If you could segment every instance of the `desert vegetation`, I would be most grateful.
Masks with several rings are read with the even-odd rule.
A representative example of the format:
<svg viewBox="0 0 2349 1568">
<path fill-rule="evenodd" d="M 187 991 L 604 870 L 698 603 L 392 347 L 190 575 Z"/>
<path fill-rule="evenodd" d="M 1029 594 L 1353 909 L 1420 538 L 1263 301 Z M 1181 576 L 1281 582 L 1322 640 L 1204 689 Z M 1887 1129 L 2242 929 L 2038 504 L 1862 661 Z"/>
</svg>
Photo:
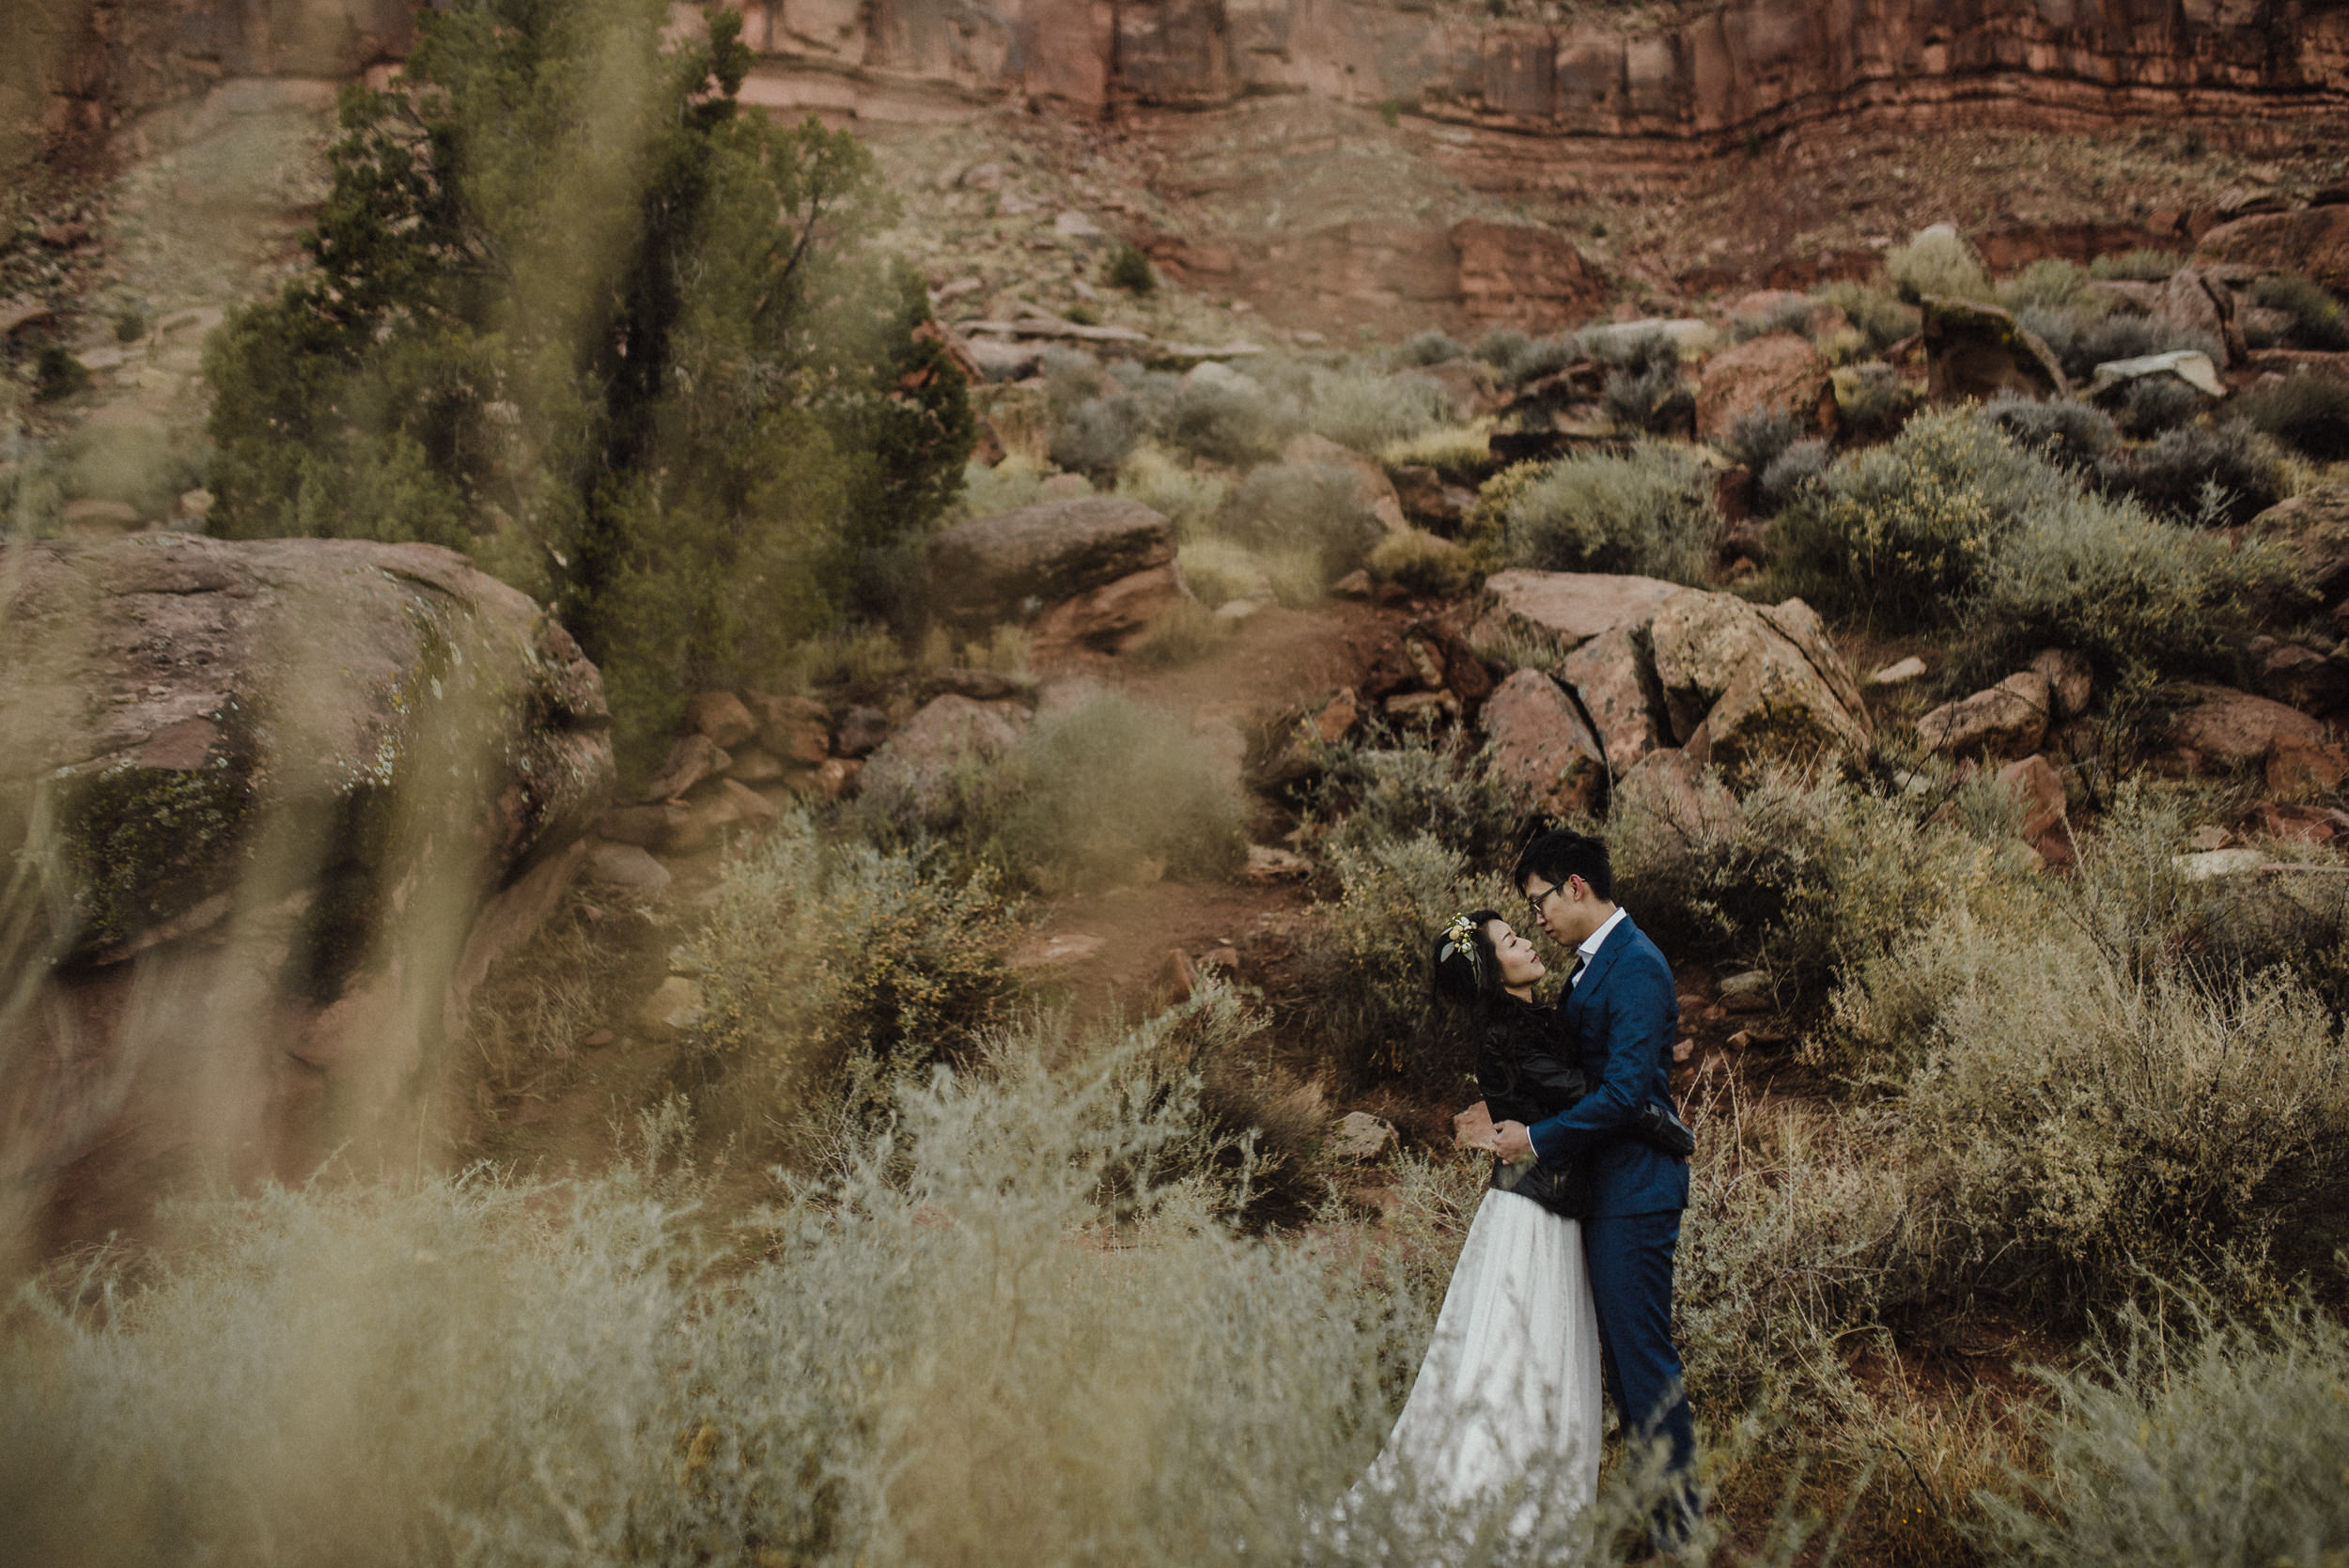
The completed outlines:
<svg viewBox="0 0 2349 1568">
<path fill-rule="evenodd" d="M 431 9 L 396 83 L 343 90 L 306 237 L 204 339 L 200 423 L 92 419 L 0 452 L 9 536 L 77 550 L 108 505 L 221 540 L 340 539 L 448 547 L 548 611 L 534 670 L 577 640 L 601 672 L 563 734 L 622 782 L 484 889 L 534 933 L 488 957 L 353 941 L 348 965 L 437 1029 L 397 1097 L 396 1160 L 312 1138 L 307 1163 L 178 1185 L 152 1217 L 25 1254 L 0 1335 L 0 1559 L 36 1562 L 1289 1563 L 1625 1561 L 1642 1551 L 1657 1458 L 1610 1430 L 1598 1507 L 1508 1540 L 1506 1514 L 1430 1518 L 1402 1496 L 1327 1529 L 1407 1396 L 1488 1170 L 1450 1144 L 1475 1042 L 1429 1004 L 1428 937 L 1463 909 L 1524 910 L 1505 868 L 1537 820 L 1568 820 L 1609 844 L 1624 904 L 1674 962 L 1683 1032 L 1673 1085 L 1698 1137 L 1673 1312 L 1705 1451 L 1693 1563 L 2337 1565 L 2344 1545 L 2349 1206 L 2349 315 L 2314 261 L 2249 265 L 2105 238 L 2030 260 L 1946 224 L 1782 271 L 1814 282 L 1746 293 L 1605 262 L 1539 308 L 1454 299 L 1339 330 L 1236 308 L 1256 260 L 1178 243 L 1132 204 L 1058 210 L 959 254 L 925 226 L 974 203 L 1008 225 L 1036 169 L 987 153 L 884 179 L 879 121 L 848 132 L 755 111 L 743 13 L 461 0 Z M 11 982 L 6 1026 L 70 992 L 167 1015 L 171 962 L 226 930 L 373 911 L 368 848 L 430 845 L 429 805 L 357 792 L 262 825 L 208 896 Z M 27 784 L 10 934 L 75 919 L 74 884 L 133 885 Z M 936 565 L 948 538 L 1079 519 L 1103 531 L 983 601 Z M 23 406 L 62 423 L 109 362 L 26 337 Z M 353 1117 L 328 1050 L 291 1050 L 276 1095 Z M 1504 579 L 1639 577 L 1545 622 Z M 306 833 L 324 846 L 317 891 L 279 884 L 264 852 Z M 146 731 L 116 769 L 211 778 Z M 429 637 L 431 666 L 387 678 L 405 716 L 457 661 Z M 365 1013 L 305 970 L 302 1030 Z M 167 331 L 131 307 L 92 320 L 125 352 Z M 1495 716 L 1532 694 L 1539 745 Z"/>
</svg>

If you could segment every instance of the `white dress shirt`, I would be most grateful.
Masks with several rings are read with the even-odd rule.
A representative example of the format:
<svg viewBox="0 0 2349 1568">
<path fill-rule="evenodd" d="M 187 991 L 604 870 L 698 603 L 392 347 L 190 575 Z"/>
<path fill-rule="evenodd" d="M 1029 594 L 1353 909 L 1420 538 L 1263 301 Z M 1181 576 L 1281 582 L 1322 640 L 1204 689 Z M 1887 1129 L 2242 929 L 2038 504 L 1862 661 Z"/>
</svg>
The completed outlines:
<svg viewBox="0 0 2349 1568">
<path fill-rule="evenodd" d="M 1626 918 L 1626 911 L 1619 907 L 1611 916 L 1576 949 L 1579 963 L 1569 977 L 1569 987 L 1579 986 L 1579 981 L 1612 929 Z"/>
</svg>

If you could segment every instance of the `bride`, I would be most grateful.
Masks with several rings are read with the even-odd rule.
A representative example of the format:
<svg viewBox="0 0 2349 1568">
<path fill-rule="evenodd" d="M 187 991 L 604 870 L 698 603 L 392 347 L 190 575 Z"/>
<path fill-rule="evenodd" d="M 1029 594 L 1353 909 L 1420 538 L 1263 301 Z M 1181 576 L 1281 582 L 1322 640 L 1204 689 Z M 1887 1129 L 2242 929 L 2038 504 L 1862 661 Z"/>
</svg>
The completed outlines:
<svg viewBox="0 0 2349 1568">
<path fill-rule="evenodd" d="M 1376 1507 L 1413 1514 L 1429 1508 L 1465 1532 L 1498 1506 L 1509 1505 L 1506 1533 L 1513 1542 L 1556 1541 L 1595 1498 L 1600 1454 L 1602 1356 L 1579 1229 L 1592 1199 L 1587 1170 L 1495 1161 L 1490 1182 L 1456 1263 L 1419 1376 L 1379 1457 L 1337 1509 L 1337 1523 L 1364 1522 Z M 1489 1149 L 1495 1122 L 1538 1123 L 1574 1104 L 1589 1087 L 1551 1013 L 1532 1001 L 1546 968 L 1532 945 L 1494 910 L 1478 910 L 1456 918 L 1436 941 L 1433 967 L 1436 992 L 1480 1025 L 1476 1075 L 1485 1101 L 1458 1118 L 1462 1143 Z"/>
</svg>

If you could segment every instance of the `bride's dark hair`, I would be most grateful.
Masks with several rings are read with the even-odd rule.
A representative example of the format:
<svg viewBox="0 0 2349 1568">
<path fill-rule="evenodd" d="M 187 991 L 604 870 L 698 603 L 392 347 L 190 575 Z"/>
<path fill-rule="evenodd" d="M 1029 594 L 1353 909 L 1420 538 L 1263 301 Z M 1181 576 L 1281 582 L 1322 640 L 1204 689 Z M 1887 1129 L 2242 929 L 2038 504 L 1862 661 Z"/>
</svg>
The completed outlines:
<svg viewBox="0 0 2349 1568">
<path fill-rule="evenodd" d="M 1504 991 L 1500 963 L 1488 928 L 1491 923 L 1506 919 L 1498 910 L 1479 908 L 1463 917 L 1469 927 L 1465 946 L 1453 936 L 1456 924 L 1439 933 L 1433 945 L 1432 987 L 1438 997 L 1471 1011 L 1480 1022 L 1488 1016 Z"/>
</svg>

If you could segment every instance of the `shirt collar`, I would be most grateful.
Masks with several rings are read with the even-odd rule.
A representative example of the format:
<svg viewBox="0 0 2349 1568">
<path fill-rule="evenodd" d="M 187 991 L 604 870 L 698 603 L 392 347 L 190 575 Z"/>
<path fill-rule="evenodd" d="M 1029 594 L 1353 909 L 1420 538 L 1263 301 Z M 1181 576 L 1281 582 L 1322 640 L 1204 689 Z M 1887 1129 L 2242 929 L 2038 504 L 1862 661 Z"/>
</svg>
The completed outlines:
<svg viewBox="0 0 2349 1568">
<path fill-rule="evenodd" d="M 1585 962 L 1595 958 L 1604 941 L 1614 927 L 1626 918 L 1626 911 L 1619 907 L 1611 916 L 1576 949 L 1578 953 Z"/>
</svg>

